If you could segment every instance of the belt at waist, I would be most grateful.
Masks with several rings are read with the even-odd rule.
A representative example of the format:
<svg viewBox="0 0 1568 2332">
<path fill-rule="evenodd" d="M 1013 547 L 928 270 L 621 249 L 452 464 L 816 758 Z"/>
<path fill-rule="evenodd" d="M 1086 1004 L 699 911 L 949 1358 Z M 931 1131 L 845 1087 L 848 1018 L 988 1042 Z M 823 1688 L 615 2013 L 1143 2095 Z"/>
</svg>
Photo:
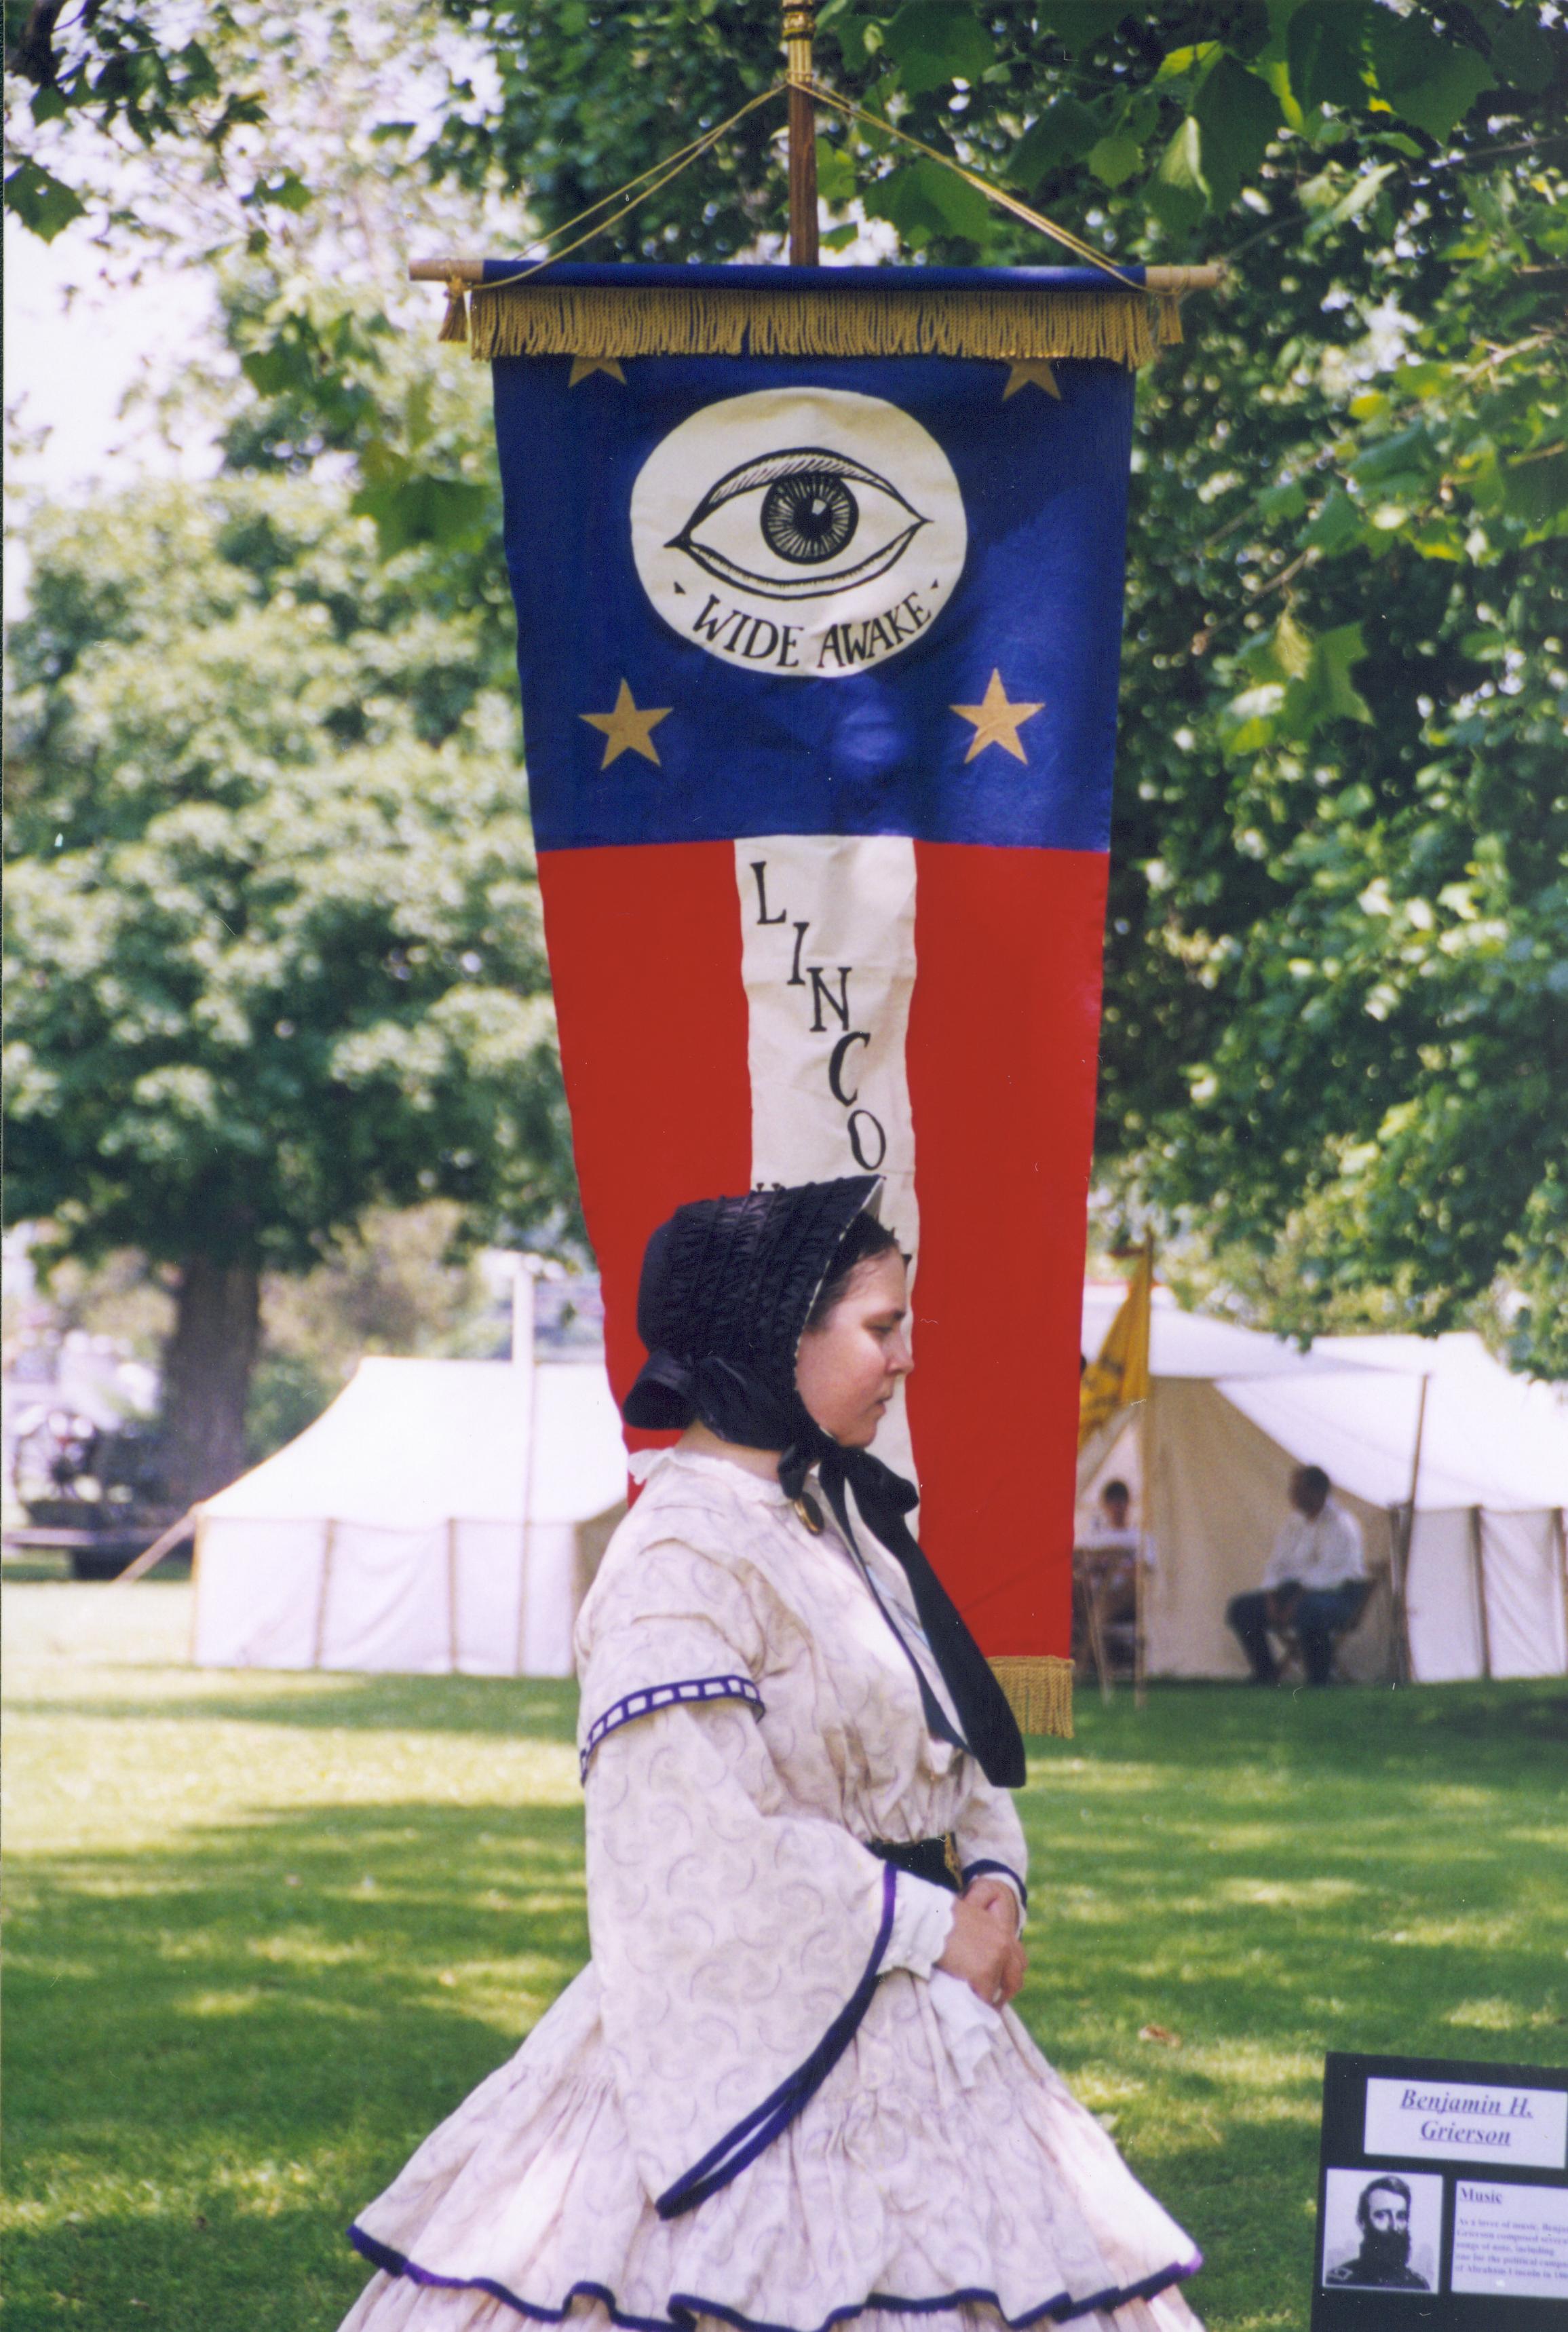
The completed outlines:
<svg viewBox="0 0 1568 2332">
<path fill-rule="evenodd" d="M 900 1870 L 958 1894 L 961 1890 L 961 1873 L 955 1841 L 952 1832 L 943 1836 L 900 1843 L 875 1840 L 868 1842 L 870 1852 Z"/>
</svg>

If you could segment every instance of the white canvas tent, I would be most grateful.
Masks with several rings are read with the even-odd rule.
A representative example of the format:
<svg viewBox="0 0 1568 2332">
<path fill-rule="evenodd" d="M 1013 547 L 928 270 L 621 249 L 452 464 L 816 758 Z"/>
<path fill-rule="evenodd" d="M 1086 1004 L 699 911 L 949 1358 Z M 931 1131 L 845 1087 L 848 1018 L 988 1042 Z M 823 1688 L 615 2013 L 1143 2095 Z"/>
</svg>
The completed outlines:
<svg viewBox="0 0 1568 2332">
<path fill-rule="evenodd" d="M 1414 1507 L 1404 1600 L 1410 1675 L 1417 1681 L 1568 1673 L 1568 1568 L 1563 1515 L 1568 1505 L 1568 1408 L 1552 1389 L 1511 1376 L 1474 1336 L 1320 1338 L 1309 1352 L 1225 1323 L 1180 1312 L 1162 1291 L 1151 1318 L 1151 1393 L 1145 1416 L 1098 1463 L 1096 1480 L 1118 1472 L 1139 1485 L 1155 1567 L 1146 1584 L 1147 1671 L 1178 1677 L 1241 1676 L 1246 1665 L 1223 1620 L 1229 1597 L 1256 1584 L 1288 1504 L 1288 1477 L 1299 1463 L 1321 1463 L 1363 1527 L 1376 1588 L 1364 1617 L 1340 1653 L 1344 1672 L 1366 1681 L 1396 1674 L 1400 1618 L 1392 1582 L 1414 1486 Z M 1121 1295 L 1117 1287 L 1086 1289 L 1083 1350 L 1096 1352 Z"/>
<path fill-rule="evenodd" d="M 618 1415 L 602 1367 L 587 1362 L 531 1367 L 501 1362 L 367 1358 L 331 1407 L 305 1433 L 198 1509 L 193 1658 L 202 1666 L 493 1675 L 569 1675 L 575 1616 L 604 1544 L 624 1507 L 625 1460 Z"/>
</svg>

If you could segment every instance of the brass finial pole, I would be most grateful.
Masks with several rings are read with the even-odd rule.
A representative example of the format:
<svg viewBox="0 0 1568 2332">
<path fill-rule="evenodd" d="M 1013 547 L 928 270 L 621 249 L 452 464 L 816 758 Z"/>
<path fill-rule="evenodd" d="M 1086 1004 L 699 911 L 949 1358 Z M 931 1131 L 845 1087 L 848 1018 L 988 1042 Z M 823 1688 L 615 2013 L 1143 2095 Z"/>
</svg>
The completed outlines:
<svg viewBox="0 0 1568 2332">
<path fill-rule="evenodd" d="M 819 260 L 815 119 L 812 97 L 814 0 L 784 0 L 783 24 L 788 88 L 789 259 L 794 265 L 815 265 Z"/>
</svg>

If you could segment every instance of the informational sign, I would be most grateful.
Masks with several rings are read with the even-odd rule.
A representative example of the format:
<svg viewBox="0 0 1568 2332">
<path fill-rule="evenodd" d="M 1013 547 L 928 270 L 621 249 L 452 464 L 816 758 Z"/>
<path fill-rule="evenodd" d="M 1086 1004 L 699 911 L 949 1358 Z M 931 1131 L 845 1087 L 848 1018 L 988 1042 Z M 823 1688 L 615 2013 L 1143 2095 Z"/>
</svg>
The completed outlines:
<svg viewBox="0 0 1568 2332">
<path fill-rule="evenodd" d="M 1312 2332 L 1395 2332 L 1402 2323 L 1448 2332 L 1556 2332 L 1568 2324 L 1568 2069 L 1331 2054 L 1326 2067 Z"/>
</svg>

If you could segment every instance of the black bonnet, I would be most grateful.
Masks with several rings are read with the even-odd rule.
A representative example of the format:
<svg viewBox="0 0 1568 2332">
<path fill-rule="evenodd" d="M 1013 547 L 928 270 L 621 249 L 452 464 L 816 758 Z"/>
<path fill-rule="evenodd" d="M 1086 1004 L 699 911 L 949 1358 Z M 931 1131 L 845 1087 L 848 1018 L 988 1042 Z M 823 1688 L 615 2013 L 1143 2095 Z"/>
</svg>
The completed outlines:
<svg viewBox="0 0 1568 2332">
<path fill-rule="evenodd" d="M 881 1178 L 867 1175 L 693 1202 L 682 1207 L 651 1236 L 645 1256 L 639 1291 L 638 1329 L 650 1355 L 622 1407 L 628 1424 L 647 1430 L 679 1429 L 698 1418 L 724 1441 L 781 1454 L 777 1476 L 786 1496 L 798 1502 L 812 1466 L 850 1545 L 856 1544 L 848 1496 L 852 1491 L 862 1519 L 904 1568 L 925 1634 L 948 1684 L 966 1745 L 995 1784 L 1016 1788 L 1026 1777 L 1022 1744 L 1008 1702 L 962 1618 L 907 1525 L 917 1491 L 865 1450 L 841 1448 L 810 1418 L 794 1385 L 797 1348 L 813 1306 L 851 1224 L 878 1200 Z M 924 1678 L 920 1696 L 933 1730 L 956 1739 Z"/>
<path fill-rule="evenodd" d="M 781 1448 L 794 1438 L 800 1417 L 794 1385 L 796 1351 L 809 1314 L 850 1226 L 879 1198 L 880 1177 L 863 1175 L 692 1202 L 682 1207 L 653 1233 L 646 1250 L 640 1284 L 637 1325 L 650 1358 L 622 1405 L 628 1424 L 651 1430 L 680 1429 L 698 1416 L 724 1438 L 759 1447 Z"/>
</svg>

